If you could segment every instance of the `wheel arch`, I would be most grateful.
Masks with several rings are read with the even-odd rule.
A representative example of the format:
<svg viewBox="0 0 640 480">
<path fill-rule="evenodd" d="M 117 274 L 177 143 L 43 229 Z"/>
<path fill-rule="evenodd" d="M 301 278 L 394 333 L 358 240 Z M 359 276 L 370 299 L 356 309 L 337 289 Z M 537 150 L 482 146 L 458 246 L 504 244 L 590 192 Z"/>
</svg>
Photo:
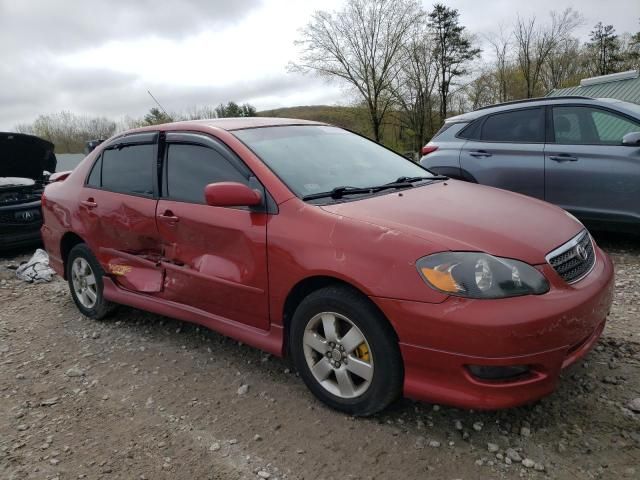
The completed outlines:
<svg viewBox="0 0 640 480">
<path fill-rule="evenodd" d="M 376 303 L 371 300 L 370 297 L 359 288 L 345 280 L 328 275 L 315 275 L 301 280 L 291 288 L 285 300 L 283 308 L 283 324 L 284 328 L 283 349 L 284 356 L 289 356 L 289 345 L 291 321 L 296 310 L 300 304 L 307 296 L 316 291 L 329 286 L 342 286 L 356 292 L 368 301 L 382 316 L 386 320 L 394 335 L 396 340 L 399 340 L 398 335 L 393 325 Z"/>
<path fill-rule="evenodd" d="M 73 232 L 66 232 L 62 237 L 60 241 L 60 249 L 61 257 L 63 265 L 63 276 L 66 280 L 66 266 L 68 257 L 71 250 L 77 245 L 83 243 L 87 243 L 80 236 Z"/>
</svg>

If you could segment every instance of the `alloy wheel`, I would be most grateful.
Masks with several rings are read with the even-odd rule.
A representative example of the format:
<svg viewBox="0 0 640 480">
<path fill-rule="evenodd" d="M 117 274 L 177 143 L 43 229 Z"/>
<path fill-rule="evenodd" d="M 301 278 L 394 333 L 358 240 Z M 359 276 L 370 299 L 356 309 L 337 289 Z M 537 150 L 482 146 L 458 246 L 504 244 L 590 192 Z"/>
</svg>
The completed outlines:
<svg viewBox="0 0 640 480">
<path fill-rule="evenodd" d="M 368 343 L 362 332 L 353 322 L 343 315 L 331 312 L 322 312 L 311 318 L 307 324 L 304 332 L 303 343 L 305 360 L 315 380 L 326 390 L 336 396 L 344 399 L 357 397 L 365 393 L 371 384 L 373 378 L 374 366 L 372 353 Z"/>
<path fill-rule="evenodd" d="M 97 287 L 95 275 L 89 263 L 83 257 L 78 257 L 73 260 L 71 270 L 72 282 L 75 294 L 79 302 L 87 309 L 91 309 L 96 305 L 97 297 Z"/>
</svg>

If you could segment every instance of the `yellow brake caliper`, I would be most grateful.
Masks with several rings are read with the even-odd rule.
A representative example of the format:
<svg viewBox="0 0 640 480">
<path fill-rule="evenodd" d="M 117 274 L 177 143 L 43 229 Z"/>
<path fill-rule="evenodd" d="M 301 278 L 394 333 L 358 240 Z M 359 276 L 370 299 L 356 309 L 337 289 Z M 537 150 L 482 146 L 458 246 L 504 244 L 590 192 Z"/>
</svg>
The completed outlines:
<svg viewBox="0 0 640 480">
<path fill-rule="evenodd" d="M 363 342 L 357 347 L 355 351 L 358 358 L 364 361 L 368 362 L 370 361 L 370 357 L 369 350 L 367 347 L 366 343 Z"/>
</svg>

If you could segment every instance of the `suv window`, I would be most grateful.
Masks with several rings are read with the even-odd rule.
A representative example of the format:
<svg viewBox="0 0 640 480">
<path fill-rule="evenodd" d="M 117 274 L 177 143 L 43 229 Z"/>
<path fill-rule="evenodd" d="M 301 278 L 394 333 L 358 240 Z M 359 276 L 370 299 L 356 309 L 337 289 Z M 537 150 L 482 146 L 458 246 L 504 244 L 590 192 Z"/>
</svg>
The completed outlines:
<svg viewBox="0 0 640 480">
<path fill-rule="evenodd" d="M 541 108 L 528 108 L 493 114 L 487 117 L 482 126 L 481 133 L 481 140 L 485 141 L 506 142 L 531 143 L 540 143 L 544 142 L 544 110 Z"/>
<path fill-rule="evenodd" d="M 131 145 L 122 145 L 118 147 L 104 150 L 101 159 L 102 168 L 101 177 L 101 187 L 115 192 L 139 195 L 153 195 L 153 175 L 155 159 L 155 144 L 145 144 L 139 145 L 133 144 Z"/>
<path fill-rule="evenodd" d="M 605 110 L 583 106 L 569 106 L 565 107 L 553 107 L 553 114 L 555 143 L 562 144 L 620 145 L 623 135 L 632 132 L 640 131 L 640 123 L 634 122 L 620 115 Z"/>
<path fill-rule="evenodd" d="M 169 144 L 166 160 L 164 197 L 194 203 L 205 203 L 204 196 L 204 187 L 211 183 L 230 181 L 248 184 L 247 180 L 241 172 L 218 152 L 214 149 L 199 145 L 189 144 Z"/>
</svg>

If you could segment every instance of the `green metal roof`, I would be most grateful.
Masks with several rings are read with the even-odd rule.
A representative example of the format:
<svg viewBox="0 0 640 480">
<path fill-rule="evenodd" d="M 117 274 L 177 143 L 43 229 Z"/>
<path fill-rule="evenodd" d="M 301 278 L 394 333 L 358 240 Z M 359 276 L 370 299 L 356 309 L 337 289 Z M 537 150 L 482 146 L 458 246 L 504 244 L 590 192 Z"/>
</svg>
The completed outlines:
<svg viewBox="0 0 640 480">
<path fill-rule="evenodd" d="M 597 83 L 585 86 L 578 86 L 552 90 L 546 97 L 567 96 L 577 95 L 598 98 L 611 98 L 625 101 L 637 104 L 640 104 L 640 75 L 634 78 L 607 81 L 603 78 L 602 83 Z"/>
</svg>

